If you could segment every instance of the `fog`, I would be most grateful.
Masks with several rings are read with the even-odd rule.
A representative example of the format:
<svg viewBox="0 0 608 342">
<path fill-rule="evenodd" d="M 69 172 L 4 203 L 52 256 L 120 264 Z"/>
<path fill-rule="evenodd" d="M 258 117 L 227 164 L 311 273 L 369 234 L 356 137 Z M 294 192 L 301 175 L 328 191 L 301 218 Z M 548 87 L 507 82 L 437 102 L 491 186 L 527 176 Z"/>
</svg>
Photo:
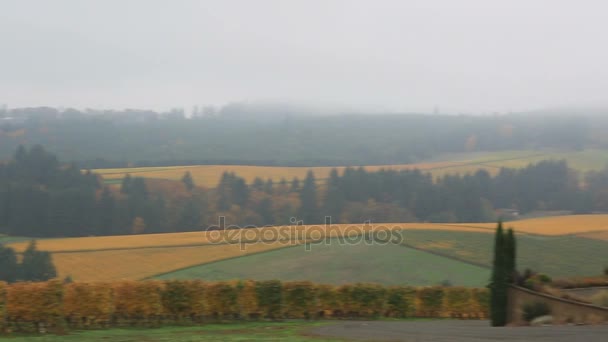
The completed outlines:
<svg viewBox="0 0 608 342">
<path fill-rule="evenodd" d="M 47 1 L 6 0 L 0 6 L 0 102 L 12 107 L 41 105 L 107 108 L 132 107 L 158 109 L 210 104 L 219 105 L 233 101 L 274 101 L 390 111 L 491 113 L 528 110 L 556 106 L 606 106 L 605 92 L 608 87 L 608 4 L 604 1 L 515 0 L 505 1 L 479 0 L 440 1 L 276 0 L 160 1 L 156 0 L 104 1 L 61 0 Z"/>
</svg>

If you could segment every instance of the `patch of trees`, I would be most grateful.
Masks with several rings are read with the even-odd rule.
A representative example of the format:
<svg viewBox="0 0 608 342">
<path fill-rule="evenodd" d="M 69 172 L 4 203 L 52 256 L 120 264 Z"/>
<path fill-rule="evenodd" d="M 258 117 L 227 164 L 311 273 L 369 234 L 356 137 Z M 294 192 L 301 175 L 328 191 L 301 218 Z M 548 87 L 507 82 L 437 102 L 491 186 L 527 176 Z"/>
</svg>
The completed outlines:
<svg viewBox="0 0 608 342">
<path fill-rule="evenodd" d="M 234 173 L 224 173 L 215 189 L 198 187 L 189 173 L 183 175 L 181 182 L 125 176 L 120 187 L 102 185 L 97 175 L 81 171 L 73 165 L 61 165 L 55 156 L 37 146 L 31 149 L 19 148 L 11 161 L 0 166 L 0 232 L 10 235 L 40 237 L 65 236 L 113 235 L 203 230 L 216 225 L 220 216 L 225 217 L 228 225 L 248 226 L 287 225 L 301 220 L 304 224 L 320 224 L 329 215 L 333 223 L 361 223 L 367 221 L 381 223 L 404 222 L 488 222 L 496 219 L 496 208 L 507 208 L 524 213 L 537 210 L 567 210 L 579 213 L 608 210 L 608 170 L 590 173 L 581 186 L 578 177 L 563 161 L 543 161 L 521 169 L 502 169 L 494 176 L 483 170 L 467 175 L 448 175 L 435 179 L 429 174 L 416 170 L 369 172 L 362 168 L 347 168 L 343 173 L 333 170 L 328 179 L 318 180 L 311 171 L 305 178 L 279 181 L 256 179 L 250 184 Z"/>
<path fill-rule="evenodd" d="M 31 241 L 27 248 L 22 255 L 21 262 L 19 262 L 15 251 L 11 248 L 0 245 L 0 280 L 9 283 L 19 281 L 44 281 L 55 278 L 57 274 L 56 270 L 49 252 L 37 250 L 35 241 Z"/>
<path fill-rule="evenodd" d="M 600 116 L 548 115 L 457 116 L 410 114 L 347 114 L 328 116 L 296 115 L 292 112 L 275 110 L 271 116 L 263 116 L 264 110 L 233 106 L 218 111 L 219 115 L 208 115 L 185 118 L 182 110 L 165 113 L 132 110 L 120 111 L 80 111 L 69 109 L 62 111 L 52 108 L 26 108 L 9 110 L 2 114 L 5 118 L 0 123 L 0 159 L 7 159 L 20 144 L 40 144 L 55 152 L 62 160 L 78 162 L 82 167 L 90 168 L 203 164 L 216 164 L 316 166 L 391 164 L 416 162 L 442 153 L 480 151 L 494 151 L 531 148 L 580 149 L 591 146 L 607 146 L 608 121 Z"/>
</svg>

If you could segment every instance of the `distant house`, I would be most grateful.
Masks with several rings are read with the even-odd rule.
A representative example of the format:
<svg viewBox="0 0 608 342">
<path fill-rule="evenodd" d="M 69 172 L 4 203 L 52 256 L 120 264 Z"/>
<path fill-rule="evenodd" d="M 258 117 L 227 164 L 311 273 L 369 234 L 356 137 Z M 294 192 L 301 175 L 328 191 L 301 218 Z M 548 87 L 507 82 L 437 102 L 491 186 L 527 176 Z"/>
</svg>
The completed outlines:
<svg viewBox="0 0 608 342">
<path fill-rule="evenodd" d="M 521 215 L 517 209 L 505 208 L 500 208 L 495 210 L 496 215 L 505 219 L 510 219 L 517 218 Z"/>
</svg>

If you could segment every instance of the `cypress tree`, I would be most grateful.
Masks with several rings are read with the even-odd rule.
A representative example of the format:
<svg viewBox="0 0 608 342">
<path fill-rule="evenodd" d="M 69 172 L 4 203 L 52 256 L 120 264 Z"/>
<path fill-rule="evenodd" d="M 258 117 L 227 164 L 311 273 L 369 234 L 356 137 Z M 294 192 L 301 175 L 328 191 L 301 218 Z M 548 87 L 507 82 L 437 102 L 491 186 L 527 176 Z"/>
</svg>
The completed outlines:
<svg viewBox="0 0 608 342">
<path fill-rule="evenodd" d="M 505 236 L 503 228 L 502 221 L 499 221 L 498 224 L 495 237 L 493 266 L 490 286 L 491 295 L 490 302 L 491 324 L 493 326 L 503 326 L 506 324 L 507 308 L 507 273 L 506 264 L 505 241 Z"/>
<path fill-rule="evenodd" d="M 516 270 L 516 242 L 514 232 L 512 228 L 508 228 L 506 236 L 504 250 L 505 248 L 505 264 L 507 279 L 508 283 L 513 283 L 514 278 Z"/>
</svg>

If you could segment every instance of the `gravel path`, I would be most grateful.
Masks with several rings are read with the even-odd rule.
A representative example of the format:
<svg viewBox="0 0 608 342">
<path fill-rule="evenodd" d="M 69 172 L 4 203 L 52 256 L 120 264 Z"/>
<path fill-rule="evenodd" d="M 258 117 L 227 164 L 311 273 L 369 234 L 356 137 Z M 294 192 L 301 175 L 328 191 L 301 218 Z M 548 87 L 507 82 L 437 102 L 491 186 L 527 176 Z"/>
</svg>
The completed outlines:
<svg viewBox="0 0 608 342">
<path fill-rule="evenodd" d="M 411 321 L 393 322 L 371 321 L 347 321 L 316 328 L 310 332 L 314 335 L 369 341 L 397 341 L 420 342 L 425 341 L 444 342 L 520 341 L 583 342 L 608 342 L 608 325 L 596 326 L 553 326 L 531 327 L 506 327 L 496 328 L 490 327 L 488 321 L 436 320 L 438 321 Z"/>
</svg>

